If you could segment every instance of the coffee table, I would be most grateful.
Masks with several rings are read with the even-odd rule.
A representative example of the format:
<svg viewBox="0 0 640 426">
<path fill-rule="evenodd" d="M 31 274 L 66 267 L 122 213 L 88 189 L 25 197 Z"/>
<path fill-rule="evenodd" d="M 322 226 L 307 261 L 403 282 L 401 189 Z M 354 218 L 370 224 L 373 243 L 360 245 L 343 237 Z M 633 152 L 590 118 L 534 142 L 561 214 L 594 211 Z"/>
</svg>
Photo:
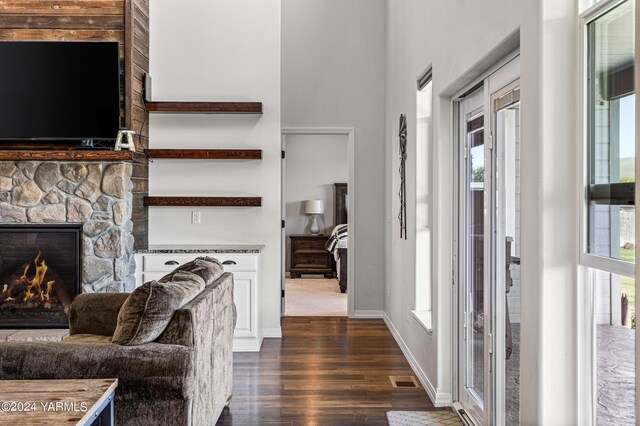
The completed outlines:
<svg viewBox="0 0 640 426">
<path fill-rule="evenodd" d="M 0 380 L 0 424 L 59 425 L 63 424 L 112 426 L 114 422 L 114 404 L 115 390 L 118 383 L 118 379 L 70 379 L 68 380 Z"/>
</svg>

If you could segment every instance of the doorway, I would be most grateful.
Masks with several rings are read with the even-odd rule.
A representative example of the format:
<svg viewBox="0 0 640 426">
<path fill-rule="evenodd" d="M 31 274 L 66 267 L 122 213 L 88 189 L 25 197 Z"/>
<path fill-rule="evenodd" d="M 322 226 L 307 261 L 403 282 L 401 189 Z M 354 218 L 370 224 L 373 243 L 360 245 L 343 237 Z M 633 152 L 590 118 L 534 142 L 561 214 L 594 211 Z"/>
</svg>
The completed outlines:
<svg viewBox="0 0 640 426">
<path fill-rule="evenodd" d="M 282 314 L 286 316 L 347 316 L 349 303 L 348 266 L 351 247 L 348 243 L 350 237 L 348 232 L 349 202 L 348 190 L 351 172 L 350 155 L 353 135 L 351 129 L 283 129 L 282 192 L 282 214 L 283 220 L 282 243 Z"/>
<path fill-rule="evenodd" d="M 458 400 L 472 421 L 479 425 L 502 424 L 519 424 L 519 385 L 520 261 L 520 112 L 519 63 L 516 57 L 492 73 L 457 100 L 457 176 L 458 196 L 457 207 L 459 220 L 456 237 L 458 297 L 457 380 Z"/>
</svg>

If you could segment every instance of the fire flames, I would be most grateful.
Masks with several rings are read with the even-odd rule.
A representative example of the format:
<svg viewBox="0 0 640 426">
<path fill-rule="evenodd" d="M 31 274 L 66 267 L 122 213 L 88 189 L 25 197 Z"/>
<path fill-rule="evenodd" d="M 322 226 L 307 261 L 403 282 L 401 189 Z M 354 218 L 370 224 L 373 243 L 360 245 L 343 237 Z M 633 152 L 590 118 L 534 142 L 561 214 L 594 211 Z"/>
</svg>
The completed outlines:
<svg viewBox="0 0 640 426">
<path fill-rule="evenodd" d="M 14 279 L 12 284 L 5 283 L 0 294 L 0 304 L 9 303 L 11 302 L 15 304 L 23 303 L 49 308 L 61 303 L 57 297 L 53 294 L 56 281 L 55 279 L 45 280 L 49 267 L 39 251 L 36 258 L 31 262 L 24 265 L 20 276 Z M 32 278 L 29 278 L 29 272 L 33 265 L 35 270 Z M 12 275 L 15 277 L 20 273 Z"/>
</svg>

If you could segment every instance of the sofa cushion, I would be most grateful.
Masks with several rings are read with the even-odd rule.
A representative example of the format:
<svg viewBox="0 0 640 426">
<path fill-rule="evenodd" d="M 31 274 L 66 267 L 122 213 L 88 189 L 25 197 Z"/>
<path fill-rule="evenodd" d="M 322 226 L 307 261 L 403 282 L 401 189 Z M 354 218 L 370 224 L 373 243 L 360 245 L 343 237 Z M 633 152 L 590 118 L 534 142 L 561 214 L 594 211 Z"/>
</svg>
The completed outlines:
<svg viewBox="0 0 640 426">
<path fill-rule="evenodd" d="M 171 320 L 175 311 L 191 301 L 206 287 L 203 279 L 194 273 L 177 271 L 169 282 L 150 281 L 137 288 L 129 296 L 122 306 L 118 315 L 117 325 L 111 342 L 121 345 L 138 345 L 151 342 L 161 335 Z"/>
<path fill-rule="evenodd" d="M 179 266 L 175 270 L 161 278 L 159 282 L 163 283 L 172 281 L 174 275 L 179 272 L 191 272 L 201 277 L 204 281 L 206 286 L 210 285 L 218 279 L 224 272 L 223 265 L 217 259 L 209 257 L 199 257 L 191 261 Z"/>
</svg>

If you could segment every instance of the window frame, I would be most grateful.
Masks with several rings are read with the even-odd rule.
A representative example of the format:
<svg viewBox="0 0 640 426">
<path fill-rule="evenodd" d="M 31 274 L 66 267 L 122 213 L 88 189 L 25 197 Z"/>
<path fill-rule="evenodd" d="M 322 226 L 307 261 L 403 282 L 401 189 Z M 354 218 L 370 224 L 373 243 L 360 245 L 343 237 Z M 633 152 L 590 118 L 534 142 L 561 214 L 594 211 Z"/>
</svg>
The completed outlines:
<svg viewBox="0 0 640 426">
<path fill-rule="evenodd" d="M 413 309 L 410 309 L 411 316 L 428 334 L 432 334 L 434 326 L 433 321 L 433 302 L 434 298 L 433 291 L 433 281 L 429 270 L 427 282 L 421 279 L 418 268 L 418 253 L 422 252 L 419 246 L 419 241 L 418 234 L 421 229 L 418 224 L 418 198 L 416 193 L 416 203 L 414 207 L 416 211 L 415 236 L 415 249 L 416 259 L 414 275 L 414 300 Z M 416 81 L 416 118 L 418 107 L 418 98 L 423 90 L 431 83 L 431 124 L 429 127 L 426 141 L 419 141 L 417 137 L 418 133 L 418 121 L 416 121 L 415 129 L 416 139 L 416 191 L 418 187 L 418 169 L 420 160 L 417 154 L 419 150 L 418 144 L 421 142 L 429 144 L 433 144 L 434 91 L 433 93 L 433 70 L 431 64 L 419 76 Z M 427 174 L 431 173 L 431 158 L 427 155 Z M 429 222 L 431 217 L 431 202 L 427 208 L 427 217 L 426 221 Z M 424 303 L 418 300 L 420 295 L 428 294 L 428 300 Z M 419 291 L 420 286 L 426 286 L 427 290 Z M 431 197 L 432 192 L 430 187 L 429 193 L 429 197 Z M 428 247 L 429 252 L 432 247 Z M 428 224 L 425 228 L 429 229 Z M 430 146 L 425 149 L 429 150 Z"/>
<path fill-rule="evenodd" d="M 590 123 L 590 96 L 589 77 L 590 67 L 589 34 L 588 28 L 589 24 L 628 0 L 600 0 L 580 15 L 580 38 L 582 46 L 580 60 L 582 77 L 581 81 L 579 105 L 581 105 L 580 124 L 581 162 L 581 177 L 580 186 L 584 192 L 581 198 L 580 231 L 580 242 L 579 263 L 583 266 L 604 271 L 623 276 L 635 278 L 635 263 L 588 253 L 589 213 L 590 192 L 598 189 L 599 185 L 591 185 L 589 173 L 590 151 L 589 129 Z M 615 184 L 615 189 L 622 188 L 631 184 Z M 635 190 L 635 183 L 632 188 Z"/>
</svg>

